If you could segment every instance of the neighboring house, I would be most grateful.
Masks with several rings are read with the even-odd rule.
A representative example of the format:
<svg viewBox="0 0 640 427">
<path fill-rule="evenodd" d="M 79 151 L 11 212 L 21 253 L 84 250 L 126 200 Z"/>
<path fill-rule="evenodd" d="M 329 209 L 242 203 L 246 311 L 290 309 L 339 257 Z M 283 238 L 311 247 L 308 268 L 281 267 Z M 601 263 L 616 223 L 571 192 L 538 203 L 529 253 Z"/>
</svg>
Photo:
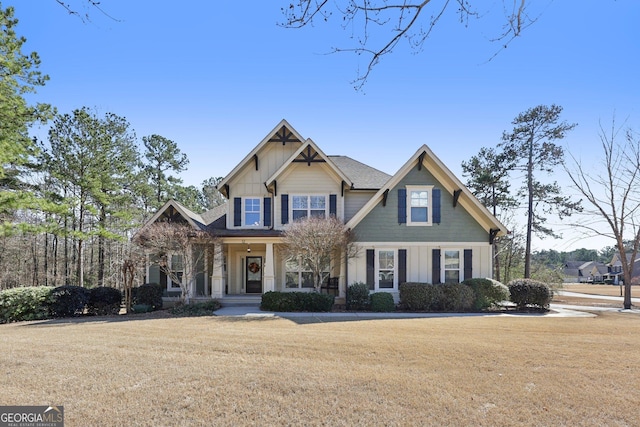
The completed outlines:
<svg viewBox="0 0 640 427">
<path fill-rule="evenodd" d="M 204 257 L 201 270 L 192 286 L 194 296 L 232 301 L 236 297 L 259 296 L 268 291 L 305 291 L 314 289 L 309 273 L 301 269 L 295 259 L 286 259 L 281 250 L 283 229 L 292 221 L 314 215 L 326 217 L 333 215 L 342 220 L 354 233 L 359 250 L 357 257 L 348 259 L 337 253 L 330 272 L 330 282 L 337 285 L 337 297 L 344 297 L 347 285 L 357 282 L 367 283 L 372 291 L 391 292 L 397 301 L 399 285 L 404 282 L 424 282 L 433 283 L 458 282 L 470 277 L 492 277 L 492 240 L 508 231 L 470 192 L 432 152 L 426 145 L 421 146 L 395 174 L 391 176 L 348 157 L 327 155 L 310 139 L 304 138 L 284 119 L 217 185 L 228 203 L 198 216 L 174 201 L 167 202 L 147 224 L 166 219 L 179 220 L 217 236 L 217 255 Z M 171 283 L 156 265 L 148 265 L 147 281 L 166 284 L 168 296 L 179 296 L 179 286 Z M 173 260 L 179 269 L 180 260 Z"/>
<path fill-rule="evenodd" d="M 604 276 L 609 272 L 607 265 L 601 262 L 595 261 L 567 261 L 564 265 L 563 269 L 564 283 L 602 283 L 604 280 Z"/>
<path fill-rule="evenodd" d="M 616 253 L 613 257 L 611 262 L 607 265 L 608 267 L 608 273 L 604 274 L 604 279 L 607 283 L 618 284 L 623 281 L 622 264 L 620 254 Z M 635 258 L 631 276 L 632 278 L 631 280 L 632 284 L 640 284 L 640 253 Z M 626 256 L 628 263 L 631 258 L 631 254 L 627 252 Z"/>
</svg>

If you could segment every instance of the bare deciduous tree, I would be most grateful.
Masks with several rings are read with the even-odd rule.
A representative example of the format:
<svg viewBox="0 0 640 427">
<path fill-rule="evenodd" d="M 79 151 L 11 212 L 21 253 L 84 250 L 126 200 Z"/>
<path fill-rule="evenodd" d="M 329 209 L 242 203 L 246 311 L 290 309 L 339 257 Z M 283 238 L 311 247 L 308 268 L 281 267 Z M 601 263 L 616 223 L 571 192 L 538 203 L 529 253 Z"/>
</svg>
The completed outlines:
<svg viewBox="0 0 640 427">
<path fill-rule="evenodd" d="M 204 258 L 207 247 L 214 245 L 217 239 L 205 231 L 196 230 L 188 224 L 165 222 L 157 222 L 141 230 L 135 238 L 136 243 L 153 254 L 160 268 L 172 281 L 180 285 L 182 301 L 188 304 L 192 295 L 192 290 L 197 274 L 202 272 L 198 270 Z M 181 263 L 180 275 L 176 270 L 175 265 L 171 265 L 172 256 L 178 256 Z"/>
<path fill-rule="evenodd" d="M 321 21 L 329 21 L 334 14 L 342 21 L 343 28 L 350 28 L 356 44 L 350 48 L 333 48 L 333 52 L 350 52 L 368 56 L 370 60 L 364 72 L 360 74 L 354 82 L 357 90 L 362 88 L 372 70 L 382 57 L 391 53 L 401 40 L 406 40 L 412 49 L 419 50 L 448 9 L 457 8 L 460 23 L 467 26 L 470 18 L 480 18 L 487 14 L 474 8 L 478 2 L 470 0 L 446 0 L 433 5 L 431 0 L 396 1 L 388 0 L 344 0 L 331 2 L 327 0 L 298 0 L 280 9 L 286 19 L 281 25 L 287 28 L 300 28 Z M 538 17 L 532 17 L 527 9 L 530 1 L 524 0 L 502 1 L 502 9 L 505 15 L 502 27 L 497 36 L 492 41 L 500 43 L 501 49 L 506 47 L 528 27 L 536 21 Z"/>
<path fill-rule="evenodd" d="M 312 272 L 314 280 L 314 288 L 316 292 L 320 292 L 322 284 L 327 278 L 335 262 L 339 262 L 341 254 L 350 257 L 354 257 L 356 248 L 353 242 L 353 235 L 340 220 L 332 216 L 328 218 L 310 217 L 293 222 L 286 227 L 283 237 L 284 246 L 284 253 L 287 258 L 297 259 L 303 269 Z"/>
<path fill-rule="evenodd" d="M 610 129 L 606 130 L 600 125 L 600 138 L 602 149 L 602 165 L 598 167 L 586 166 L 577 158 L 570 154 L 571 162 L 565 164 L 565 169 L 575 189 L 584 196 L 590 207 L 584 210 L 584 220 L 574 225 L 593 235 L 605 236 L 615 240 L 621 263 L 624 283 L 624 309 L 631 309 L 631 287 L 633 276 L 633 269 L 640 244 L 640 138 L 632 129 L 627 129 L 621 137 L 622 128 L 617 126 L 614 118 Z M 603 231 L 602 226 L 604 222 L 608 231 Z"/>
</svg>

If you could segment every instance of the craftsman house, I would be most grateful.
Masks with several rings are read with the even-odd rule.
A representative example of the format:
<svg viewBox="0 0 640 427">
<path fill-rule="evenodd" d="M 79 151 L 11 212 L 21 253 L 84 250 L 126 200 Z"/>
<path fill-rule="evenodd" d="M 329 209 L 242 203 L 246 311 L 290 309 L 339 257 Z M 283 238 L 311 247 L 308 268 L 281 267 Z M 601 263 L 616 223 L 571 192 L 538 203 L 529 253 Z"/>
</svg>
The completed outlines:
<svg viewBox="0 0 640 427">
<path fill-rule="evenodd" d="M 283 229 L 293 221 L 310 216 L 336 216 L 353 231 L 359 251 L 355 257 L 348 258 L 337 252 L 324 290 L 343 298 L 348 284 L 366 282 L 373 292 L 382 291 L 392 293 L 397 301 L 399 284 L 407 281 L 436 283 L 457 282 L 473 277 L 492 277 L 492 242 L 495 237 L 506 233 L 506 229 L 463 185 L 426 145 L 421 146 L 393 176 L 389 175 L 345 156 L 326 155 L 314 141 L 300 134 L 284 119 L 257 144 L 219 184 L 218 189 L 227 198 L 227 203 L 203 214 L 196 214 L 174 201 L 168 201 L 147 224 L 167 219 L 185 222 L 197 229 L 216 235 L 215 251 L 207 251 L 200 260 L 201 266 L 191 286 L 193 296 L 220 299 L 223 303 L 241 299 L 259 301 L 260 295 L 268 291 L 302 291 L 314 289 L 311 277 L 294 259 L 286 259 L 281 247 Z M 179 296 L 180 287 L 169 280 L 155 264 L 147 267 L 147 281 L 160 283 L 167 288 L 167 297 Z M 180 260 L 174 259 L 175 268 L 180 268 Z"/>
</svg>

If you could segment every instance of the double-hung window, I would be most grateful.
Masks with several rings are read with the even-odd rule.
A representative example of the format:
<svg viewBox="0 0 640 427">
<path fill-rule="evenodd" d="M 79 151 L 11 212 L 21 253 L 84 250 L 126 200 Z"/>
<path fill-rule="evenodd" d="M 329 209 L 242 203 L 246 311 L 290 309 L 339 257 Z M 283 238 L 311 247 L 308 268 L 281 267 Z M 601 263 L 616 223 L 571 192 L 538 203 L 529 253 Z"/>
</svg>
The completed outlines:
<svg viewBox="0 0 640 427">
<path fill-rule="evenodd" d="M 432 221 L 432 204 L 431 197 L 433 186 L 407 186 L 407 225 L 431 225 Z"/>
<path fill-rule="evenodd" d="M 396 265 L 396 250 L 381 249 L 377 251 L 377 261 L 378 289 L 395 289 Z"/>
<path fill-rule="evenodd" d="M 167 281 L 167 291 L 173 291 L 180 290 L 184 272 L 184 266 L 183 259 L 182 255 L 177 255 L 175 254 L 170 256 L 170 263 L 169 267 L 171 274 Z M 179 280 L 176 283 L 175 279 Z"/>
<path fill-rule="evenodd" d="M 462 264 L 461 251 L 459 250 L 448 250 L 444 250 L 444 283 L 460 283 L 461 279 Z"/>
<path fill-rule="evenodd" d="M 261 198 L 244 198 L 244 226 L 257 227 L 261 226 Z"/>
<path fill-rule="evenodd" d="M 310 217 L 318 217 L 323 218 L 327 217 L 326 211 L 327 211 L 327 195 L 294 195 L 292 198 L 291 213 L 294 221 L 300 219 Z"/>
<path fill-rule="evenodd" d="M 314 288 L 314 280 L 313 273 L 303 267 L 297 258 L 290 258 L 285 262 L 286 278 L 285 286 L 287 289 L 308 288 Z M 323 277 L 328 276 L 328 272 L 323 273 Z"/>
</svg>

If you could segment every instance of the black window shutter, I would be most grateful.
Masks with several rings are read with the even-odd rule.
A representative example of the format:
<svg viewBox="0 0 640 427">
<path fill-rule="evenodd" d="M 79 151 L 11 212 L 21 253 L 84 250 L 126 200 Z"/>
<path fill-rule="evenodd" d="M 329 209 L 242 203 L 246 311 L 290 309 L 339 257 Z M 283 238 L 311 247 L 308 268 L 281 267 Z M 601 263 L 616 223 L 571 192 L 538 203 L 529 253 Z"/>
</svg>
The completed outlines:
<svg viewBox="0 0 640 427">
<path fill-rule="evenodd" d="M 271 227 L 271 198 L 267 197 L 266 196 L 263 200 L 263 205 L 264 209 L 263 214 L 263 225 L 266 227 Z"/>
<path fill-rule="evenodd" d="M 398 189 L 398 223 L 403 224 L 407 222 L 407 213 L 406 208 L 407 204 L 406 199 L 407 198 L 406 189 Z"/>
<path fill-rule="evenodd" d="M 235 199 L 234 197 L 234 226 L 238 227 L 242 225 L 242 202 L 241 198 L 236 197 Z"/>
<path fill-rule="evenodd" d="M 336 217 L 337 215 L 337 197 L 334 193 L 330 195 L 329 206 L 330 215 Z"/>
<path fill-rule="evenodd" d="M 441 190 L 436 188 L 432 189 L 432 205 L 433 209 L 432 214 L 432 223 L 441 223 Z"/>
<path fill-rule="evenodd" d="M 373 249 L 366 249 L 366 282 L 370 290 L 375 290 L 375 253 Z"/>
<path fill-rule="evenodd" d="M 288 224 L 289 221 L 288 216 L 288 194 L 282 194 L 281 197 L 281 222 L 284 226 L 284 224 Z"/>
<path fill-rule="evenodd" d="M 470 249 L 465 249 L 464 252 L 464 280 L 471 279 L 473 274 L 472 269 L 472 250 Z"/>
<path fill-rule="evenodd" d="M 407 282 L 407 249 L 398 249 L 398 285 Z"/>
<path fill-rule="evenodd" d="M 432 284 L 441 284 L 440 276 L 441 278 L 441 269 L 440 265 L 441 261 L 440 249 L 432 249 Z"/>
</svg>

